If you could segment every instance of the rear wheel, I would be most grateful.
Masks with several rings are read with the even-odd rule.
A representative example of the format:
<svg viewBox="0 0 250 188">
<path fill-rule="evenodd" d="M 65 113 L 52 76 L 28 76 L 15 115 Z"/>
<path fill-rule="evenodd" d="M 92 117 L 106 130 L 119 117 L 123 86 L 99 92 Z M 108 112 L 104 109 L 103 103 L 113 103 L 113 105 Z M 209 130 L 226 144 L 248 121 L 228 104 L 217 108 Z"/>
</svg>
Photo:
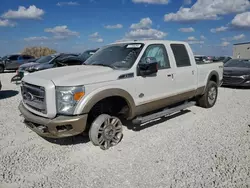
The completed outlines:
<svg viewBox="0 0 250 188">
<path fill-rule="evenodd" d="M 198 99 L 198 105 L 204 108 L 210 108 L 214 106 L 217 100 L 218 91 L 218 87 L 216 83 L 213 81 L 209 81 L 209 82 L 206 88 L 205 94 Z"/>
<path fill-rule="evenodd" d="M 121 121 L 118 117 L 112 116 L 105 114 L 101 114 L 95 119 L 91 125 L 89 132 L 89 137 L 91 141 L 95 146 L 99 146 L 101 149 L 106 150 L 113 146 L 117 145 L 122 139 L 123 136 L 122 131 L 122 126 L 123 126 Z"/>
<path fill-rule="evenodd" d="M 2 66 L 0 66 L 0 73 L 3 73 L 4 71 L 4 67 Z"/>
</svg>

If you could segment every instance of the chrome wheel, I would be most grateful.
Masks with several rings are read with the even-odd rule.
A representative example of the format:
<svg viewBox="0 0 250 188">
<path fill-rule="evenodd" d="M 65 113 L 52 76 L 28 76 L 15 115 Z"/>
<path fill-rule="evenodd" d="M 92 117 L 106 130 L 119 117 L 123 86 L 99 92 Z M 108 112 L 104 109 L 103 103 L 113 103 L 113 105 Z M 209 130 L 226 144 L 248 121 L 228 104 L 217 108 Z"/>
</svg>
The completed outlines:
<svg viewBox="0 0 250 188">
<path fill-rule="evenodd" d="M 215 87 L 211 87 L 208 92 L 208 101 L 210 105 L 213 105 L 216 99 L 217 95 L 217 89 Z"/>
<path fill-rule="evenodd" d="M 94 122 L 92 124 L 89 134 L 90 140 L 94 143 L 92 144 L 100 146 L 101 149 L 106 150 L 113 146 L 117 145 L 121 140 L 123 136 L 122 131 L 122 123 L 119 118 L 111 116 L 105 114 L 101 114 L 103 115 L 98 116 Z"/>
</svg>

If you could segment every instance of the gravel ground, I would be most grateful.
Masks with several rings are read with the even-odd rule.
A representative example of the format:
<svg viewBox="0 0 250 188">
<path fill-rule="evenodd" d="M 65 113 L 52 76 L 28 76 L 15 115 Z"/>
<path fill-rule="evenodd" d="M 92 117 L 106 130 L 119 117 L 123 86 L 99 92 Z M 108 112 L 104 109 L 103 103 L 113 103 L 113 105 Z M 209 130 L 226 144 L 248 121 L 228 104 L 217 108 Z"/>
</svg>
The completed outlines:
<svg viewBox="0 0 250 188">
<path fill-rule="evenodd" d="M 125 128 L 123 141 L 117 146 L 105 151 L 93 146 L 88 140 L 80 136 L 66 139 L 47 141 L 25 127 L 21 120 L 17 106 L 20 100 L 19 87 L 10 83 L 10 78 L 15 74 L 11 73 L 0 74 L 0 79 L 3 84 L 3 91 L 0 92 L 0 188 L 7 188 L 14 187 L 27 188 L 67 187 L 74 188 L 84 187 L 97 188 L 110 188 L 114 187 L 125 188 L 134 188 L 139 187 L 152 188 L 169 187 L 173 188 L 188 187 L 193 188 L 210 187 L 233 187 L 246 188 L 250 186 L 250 90 L 220 88 L 217 104 L 211 109 L 204 109 L 197 107 L 193 107 L 186 113 L 135 128 L 131 127 Z"/>
</svg>

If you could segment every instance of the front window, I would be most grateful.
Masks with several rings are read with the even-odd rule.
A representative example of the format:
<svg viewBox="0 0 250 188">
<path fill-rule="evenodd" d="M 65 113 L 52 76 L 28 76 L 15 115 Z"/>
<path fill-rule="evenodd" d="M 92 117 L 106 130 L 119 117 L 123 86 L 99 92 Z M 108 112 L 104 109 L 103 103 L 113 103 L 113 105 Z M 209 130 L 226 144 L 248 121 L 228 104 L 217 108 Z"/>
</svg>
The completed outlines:
<svg viewBox="0 0 250 188">
<path fill-rule="evenodd" d="M 3 61 L 7 60 L 10 56 L 8 55 L 1 58 L 2 62 Z"/>
<path fill-rule="evenodd" d="M 53 56 L 44 56 L 40 58 L 35 62 L 42 64 L 43 63 L 45 63 L 50 62 L 53 58 Z"/>
<path fill-rule="evenodd" d="M 120 44 L 115 44 L 107 46 L 104 47 L 99 50 L 88 59 L 86 60 L 84 64 L 89 65 L 95 65 L 106 66 L 110 67 L 114 69 L 128 69 L 132 67 L 141 51 L 144 45 L 145 44 L 139 43 L 122 43 Z"/>
<path fill-rule="evenodd" d="M 226 63 L 224 67 L 235 67 L 246 68 L 250 68 L 250 60 L 242 60 L 236 59 L 232 59 L 230 60 Z"/>
</svg>

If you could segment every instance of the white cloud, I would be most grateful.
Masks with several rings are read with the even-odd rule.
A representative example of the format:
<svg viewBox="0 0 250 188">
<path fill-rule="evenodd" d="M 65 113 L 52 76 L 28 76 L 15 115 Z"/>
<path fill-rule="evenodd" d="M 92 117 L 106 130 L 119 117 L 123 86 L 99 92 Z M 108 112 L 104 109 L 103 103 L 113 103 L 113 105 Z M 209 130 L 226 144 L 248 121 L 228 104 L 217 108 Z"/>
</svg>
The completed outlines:
<svg viewBox="0 0 250 188">
<path fill-rule="evenodd" d="M 0 19 L 0 27 L 12 27 L 16 25 L 17 24 L 13 23 L 6 19 Z"/>
<path fill-rule="evenodd" d="M 42 41 L 47 40 L 50 38 L 43 36 L 39 37 L 32 37 L 24 38 L 24 40 L 29 42 L 30 41 Z"/>
<path fill-rule="evenodd" d="M 189 36 L 187 40 L 190 41 L 196 41 L 199 40 L 194 37 L 194 36 L 190 36 L 190 38 Z"/>
<path fill-rule="evenodd" d="M 100 38 L 96 40 L 96 42 L 101 43 L 104 41 L 102 38 Z"/>
<path fill-rule="evenodd" d="M 155 4 L 167 4 L 171 1 L 167 0 L 132 0 L 132 2 L 136 3 L 140 3 Z"/>
<path fill-rule="evenodd" d="M 227 27 L 222 26 L 217 28 L 212 28 L 210 31 L 213 33 L 223 32 L 227 30 L 229 28 Z"/>
<path fill-rule="evenodd" d="M 182 2 L 186 5 L 190 5 L 192 2 L 192 0 L 184 0 L 184 2 Z"/>
<path fill-rule="evenodd" d="M 225 47 L 230 45 L 230 42 L 225 41 L 223 42 L 222 42 L 220 46 Z"/>
<path fill-rule="evenodd" d="M 139 23 L 132 24 L 130 27 L 132 29 L 147 29 L 151 28 L 153 22 L 152 21 L 149 17 L 145 18 L 142 18 Z"/>
<path fill-rule="evenodd" d="M 232 37 L 225 38 L 221 38 L 222 41 L 227 41 L 225 42 L 230 41 L 241 40 L 245 38 L 246 36 L 243 34 L 239 34 L 241 35 L 237 35 Z"/>
<path fill-rule="evenodd" d="M 206 43 L 202 40 L 199 40 L 195 37 L 193 36 L 191 36 L 187 38 L 187 42 L 190 44 L 203 44 Z M 203 35 L 203 37 L 204 37 L 204 36 Z M 202 37 L 201 36 L 201 38 L 202 38 Z"/>
<path fill-rule="evenodd" d="M 166 22 L 171 21 L 188 22 L 188 21 L 209 20 L 217 20 L 221 18 L 220 16 L 223 15 L 227 15 L 227 14 L 244 12 L 250 8 L 250 2 L 247 0 L 238 0 L 234 1 L 224 0 L 212 0 L 214 1 L 208 0 L 197 0 L 197 2 L 190 8 L 186 8 L 182 7 L 175 13 L 169 13 L 164 16 L 164 19 Z"/>
<path fill-rule="evenodd" d="M 207 38 L 203 35 L 202 35 L 199 37 L 203 40 L 205 40 Z"/>
<path fill-rule="evenodd" d="M 167 36 L 167 33 L 154 29 L 150 28 L 151 29 L 139 29 L 133 30 L 126 34 L 125 37 L 125 38 L 132 39 L 161 39 Z"/>
<path fill-rule="evenodd" d="M 74 2 L 70 1 L 68 2 L 59 2 L 58 1 L 57 6 L 67 6 L 65 5 L 72 6 L 76 6 L 81 5 L 77 2 Z"/>
<path fill-rule="evenodd" d="M 195 41 L 186 41 L 190 44 L 204 44 L 206 42 L 197 40 Z"/>
<path fill-rule="evenodd" d="M 90 35 L 89 36 L 89 37 L 93 38 L 97 38 L 100 37 L 98 32 L 96 32 Z"/>
<path fill-rule="evenodd" d="M 235 16 L 231 23 L 233 27 L 244 28 L 250 28 L 250 12 L 243 12 L 245 13 L 238 14 Z"/>
<path fill-rule="evenodd" d="M 102 43 L 104 41 L 103 38 L 102 39 L 98 32 L 96 32 L 90 35 L 89 36 L 90 40 L 95 42 Z"/>
<path fill-rule="evenodd" d="M 9 19 L 41 19 L 41 18 L 44 14 L 45 13 L 44 10 L 38 8 L 34 5 L 32 5 L 27 8 L 26 8 L 23 6 L 19 6 L 17 11 L 13 10 L 9 10 L 1 16 L 4 18 Z"/>
<path fill-rule="evenodd" d="M 239 34 L 241 35 L 237 35 L 232 38 L 232 40 L 241 40 L 245 38 L 245 35 L 243 34 Z"/>
<path fill-rule="evenodd" d="M 123 28 L 123 25 L 121 24 L 118 24 L 114 25 L 109 25 L 103 26 L 107 29 L 119 29 Z"/>
<path fill-rule="evenodd" d="M 194 28 L 190 27 L 188 28 L 180 28 L 179 31 L 182 32 L 194 32 L 195 31 Z"/>
<path fill-rule="evenodd" d="M 57 26 L 53 28 L 47 28 L 43 31 L 50 33 L 52 33 L 53 34 L 55 39 L 63 39 L 67 38 L 71 36 L 78 36 L 78 37 L 80 36 L 79 32 L 69 30 L 67 26 L 65 25 L 61 25 L 63 26 Z"/>
</svg>

